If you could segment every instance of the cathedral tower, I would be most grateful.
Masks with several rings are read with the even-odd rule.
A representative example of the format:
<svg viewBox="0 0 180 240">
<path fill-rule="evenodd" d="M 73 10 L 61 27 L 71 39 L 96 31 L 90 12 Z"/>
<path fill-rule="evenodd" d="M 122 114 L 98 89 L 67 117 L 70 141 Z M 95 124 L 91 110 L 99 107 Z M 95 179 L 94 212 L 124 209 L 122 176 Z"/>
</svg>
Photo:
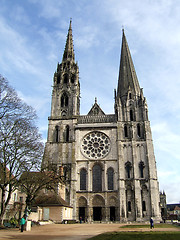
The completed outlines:
<svg viewBox="0 0 180 240">
<path fill-rule="evenodd" d="M 156 222 L 160 220 L 159 195 L 159 189 L 157 177 L 157 173 L 150 124 L 148 117 L 148 109 L 146 100 L 140 87 L 124 32 L 123 30 L 118 85 L 115 94 L 115 114 L 105 114 L 98 104 L 97 99 L 89 111 L 87 115 L 79 115 L 80 97 L 79 70 L 75 58 L 73 44 L 71 20 L 62 61 L 57 67 L 53 81 L 51 116 L 49 117 L 48 136 L 44 155 L 43 164 L 63 169 L 66 186 L 66 200 L 73 208 L 73 219 L 79 220 L 80 219 L 90 222 L 95 221 L 119 221 L 123 222 L 132 221 L 148 221 L 152 216 Z"/>
<path fill-rule="evenodd" d="M 71 20 L 70 23 L 67 38 L 64 52 L 61 64 L 58 63 L 57 68 L 57 70 L 54 75 L 54 83 L 52 97 L 52 102 L 51 117 L 70 117 L 79 115 L 80 101 L 80 94 L 79 73 L 79 69 L 77 63 L 75 63 L 75 56 L 74 52 L 73 43 L 72 31 Z"/>
<path fill-rule="evenodd" d="M 140 221 L 144 218 L 152 216 L 155 220 L 160 220 L 159 201 L 159 188 L 157 178 L 156 164 L 154 154 L 150 123 L 148 119 L 148 111 L 146 99 L 143 95 L 143 91 L 140 87 L 125 35 L 123 30 L 121 53 L 117 94 L 115 97 L 115 110 L 117 122 L 117 146 L 118 154 L 119 176 L 120 212 L 120 218 L 132 220 Z"/>
<path fill-rule="evenodd" d="M 58 169 L 63 166 L 64 175 L 66 183 L 66 201 L 72 206 L 75 192 L 75 183 L 74 179 L 75 169 L 75 132 L 74 127 L 77 123 L 77 118 L 79 114 L 80 104 L 80 92 L 79 73 L 79 69 L 77 64 L 75 61 L 75 57 L 73 44 L 72 27 L 72 22 L 70 21 L 65 47 L 63 55 L 62 62 L 57 64 L 57 69 L 54 74 L 53 83 L 52 95 L 51 112 L 51 116 L 49 117 L 48 134 L 47 142 L 45 146 L 44 158 L 43 159 L 43 165 Z"/>
</svg>

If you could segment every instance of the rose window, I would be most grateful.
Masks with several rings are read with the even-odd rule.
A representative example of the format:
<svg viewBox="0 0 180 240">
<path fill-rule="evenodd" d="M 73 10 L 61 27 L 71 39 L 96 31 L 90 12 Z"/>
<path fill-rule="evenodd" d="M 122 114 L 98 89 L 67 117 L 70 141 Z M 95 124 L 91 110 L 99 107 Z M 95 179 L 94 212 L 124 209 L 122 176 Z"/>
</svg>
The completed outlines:
<svg viewBox="0 0 180 240">
<path fill-rule="evenodd" d="M 109 153 L 110 149 L 110 140 L 108 137 L 108 136 L 101 132 L 92 132 L 86 135 L 85 136 L 82 141 L 81 152 L 82 150 L 83 155 L 89 158 L 94 159 L 98 159 L 103 158 Z"/>
</svg>

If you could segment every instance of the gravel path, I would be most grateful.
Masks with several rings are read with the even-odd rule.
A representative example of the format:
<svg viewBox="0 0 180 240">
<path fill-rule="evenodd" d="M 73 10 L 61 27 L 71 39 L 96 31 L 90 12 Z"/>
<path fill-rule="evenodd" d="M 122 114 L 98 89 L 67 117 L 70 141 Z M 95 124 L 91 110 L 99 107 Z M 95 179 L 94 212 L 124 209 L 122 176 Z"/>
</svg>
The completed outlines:
<svg viewBox="0 0 180 240">
<path fill-rule="evenodd" d="M 42 226 L 36 226 L 31 229 L 33 230 L 28 232 L 24 231 L 22 234 L 18 229 L 14 229 L 0 230 L 0 240 L 84 240 L 94 236 L 105 232 L 118 231 L 173 231 L 180 231 L 180 228 L 173 227 L 171 228 L 156 228 L 152 230 L 147 228 L 129 228 L 127 229 L 123 228 L 119 228 L 124 224 L 118 224 L 114 223 L 112 224 L 54 224 Z"/>
</svg>

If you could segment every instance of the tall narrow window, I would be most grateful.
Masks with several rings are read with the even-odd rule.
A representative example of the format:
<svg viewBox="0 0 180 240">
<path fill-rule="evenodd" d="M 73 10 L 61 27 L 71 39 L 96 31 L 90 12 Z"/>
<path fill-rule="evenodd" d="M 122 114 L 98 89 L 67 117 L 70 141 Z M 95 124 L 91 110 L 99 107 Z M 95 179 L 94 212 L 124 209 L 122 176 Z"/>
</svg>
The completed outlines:
<svg viewBox="0 0 180 240">
<path fill-rule="evenodd" d="M 141 137 L 141 131 L 140 124 L 137 124 L 137 136 L 140 137 Z"/>
<path fill-rule="evenodd" d="M 126 174 L 127 178 L 131 178 L 131 170 L 132 166 L 130 162 L 127 162 L 125 165 L 126 170 Z"/>
<path fill-rule="evenodd" d="M 66 140 L 65 138 L 66 142 L 69 142 L 69 126 L 67 124 L 66 129 Z"/>
<path fill-rule="evenodd" d="M 142 211 L 146 211 L 146 202 L 144 201 L 142 201 Z"/>
<path fill-rule="evenodd" d="M 130 121 L 133 121 L 134 120 L 133 111 L 131 108 L 130 113 Z"/>
<path fill-rule="evenodd" d="M 69 101 L 68 97 L 66 93 L 62 93 L 64 94 L 61 96 L 61 107 L 67 107 L 68 105 L 68 101 Z"/>
<path fill-rule="evenodd" d="M 125 125 L 124 128 L 124 134 L 125 138 L 128 137 L 128 132 L 127 125 Z"/>
<path fill-rule="evenodd" d="M 57 125 L 55 128 L 55 142 L 59 142 L 59 129 Z"/>
<path fill-rule="evenodd" d="M 83 168 L 82 170 L 81 168 L 80 175 L 80 190 L 86 190 L 87 186 L 86 182 L 87 176 L 87 171 Z"/>
<path fill-rule="evenodd" d="M 131 201 L 128 201 L 128 212 L 131 212 Z"/>
<path fill-rule="evenodd" d="M 144 167 L 145 167 L 143 162 L 142 161 L 139 163 L 140 177 L 140 178 L 144 178 Z"/>
<path fill-rule="evenodd" d="M 75 75 L 74 73 L 71 77 L 71 83 L 74 83 L 75 81 Z"/>
<path fill-rule="evenodd" d="M 108 178 L 107 176 L 108 182 L 108 190 L 113 190 L 114 188 L 114 172 L 113 168 L 108 168 L 107 172 Z"/>
<path fill-rule="evenodd" d="M 57 84 L 61 83 L 60 82 L 60 75 L 58 75 L 57 78 Z"/>
<path fill-rule="evenodd" d="M 97 165 L 94 165 L 92 173 L 93 175 L 93 191 L 96 192 L 102 191 L 102 170 L 100 165 L 96 164 Z"/>
<path fill-rule="evenodd" d="M 67 84 L 68 82 L 68 74 L 65 74 L 64 77 L 64 83 Z"/>
</svg>

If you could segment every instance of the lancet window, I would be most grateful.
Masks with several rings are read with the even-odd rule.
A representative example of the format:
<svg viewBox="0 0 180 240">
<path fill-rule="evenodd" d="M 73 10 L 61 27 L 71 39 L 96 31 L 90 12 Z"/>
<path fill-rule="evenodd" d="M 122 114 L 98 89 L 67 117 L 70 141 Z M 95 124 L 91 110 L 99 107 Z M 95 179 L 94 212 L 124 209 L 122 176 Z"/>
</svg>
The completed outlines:
<svg viewBox="0 0 180 240">
<path fill-rule="evenodd" d="M 126 176 L 127 178 L 131 178 L 131 172 L 132 166 L 130 162 L 127 162 L 125 165 L 126 172 Z"/>
<path fill-rule="evenodd" d="M 145 165 L 144 167 L 144 162 L 141 161 L 139 164 L 140 176 L 140 178 L 144 178 L 144 169 Z"/>
<path fill-rule="evenodd" d="M 55 128 L 55 142 L 59 142 L 59 127 L 57 125 Z"/>
<path fill-rule="evenodd" d="M 141 137 L 141 129 L 140 124 L 137 124 L 137 136 L 140 137 Z"/>
<path fill-rule="evenodd" d="M 69 142 L 69 135 L 70 129 L 68 125 L 66 126 L 65 135 L 65 141 L 68 142 Z"/>
<path fill-rule="evenodd" d="M 113 190 L 114 188 L 114 172 L 113 168 L 108 168 L 107 173 L 108 186 L 108 190 Z"/>
<path fill-rule="evenodd" d="M 127 138 L 128 136 L 128 129 L 126 124 L 124 127 L 124 137 Z"/>
<path fill-rule="evenodd" d="M 87 173 L 86 169 L 82 168 L 84 169 L 81 169 L 80 174 L 80 190 L 87 190 L 87 181 L 86 183 L 87 179 Z"/>
<path fill-rule="evenodd" d="M 62 97 L 61 95 L 61 107 L 67 107 L 68 105 L 69 99 L 67 94 L 66 93 L 63 93 Z"/>
<path fill-rule="evenodd" d="M 94 165 L 92 173 L 93 175 L 93 191 L 97 192 L 102 191 L 102 169 L 100 165 L 99 164 L 95 164 L 97 165 Z"/>
<path fill-rule="evenodd" d="M 130 111 L 130 121 L 134 121 L 134 116 L 132 108 Z"/>
</svg>

